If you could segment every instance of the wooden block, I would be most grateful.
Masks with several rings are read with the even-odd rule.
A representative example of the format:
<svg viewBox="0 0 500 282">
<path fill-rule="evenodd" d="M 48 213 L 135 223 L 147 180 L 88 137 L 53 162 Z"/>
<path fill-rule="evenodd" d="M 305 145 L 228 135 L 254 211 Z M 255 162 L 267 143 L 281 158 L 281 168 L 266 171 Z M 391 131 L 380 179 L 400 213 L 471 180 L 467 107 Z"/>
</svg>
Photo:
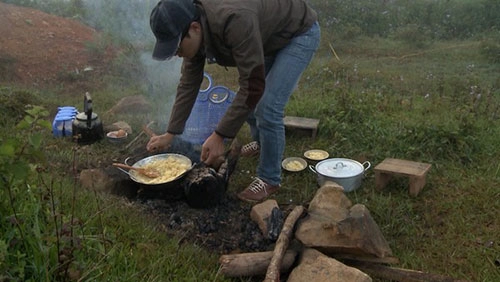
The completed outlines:
<svg viewBox="0 0 500 282">
<path fill-rule="evenodd" d="M 426 175 L 430 168 L 431 168 L 431 164 L 417 162 L 405 160 L 388 158 L 379 164 L 374 168 L 376 181 L 376 186 L 379 190 L 383 189 L 394 175 L 404 176 L 409 177 L 409 191 L 410 195 L 415 196 L 422 190 L 425 185 L 426 181 Z"/>
<path fill-rule="evenodd" d="M 425 185 L 426 181 L 426 179 L 425 175 L 419 177 L 411 176 L 409 178 L 409 191 L 410 195 L 415 196 L 417 196 L 420 191 L 422 190 Z"/>
<path fill-rule="evenodd" d="M 385 173 L 375 170 L 375 177 L 376 185 L 376 189 L 381 190 L 389 183 L 392 178 L 392 175 L 388 173 Z"/>
<path fill-rule="evenodd" d="M 425 175 L 431 166 L 430 164 L 411 161 L 399 159 L 386 158 L 382 163 L 378 164 L 375 168 L 376 171 L 395 173 L 408 176 L 420 176 Z"/>
<path fill-rule="evenodd" d="M 284 123 L 286 127 L 306 130 L 310 130 L 311 132 L 311 137 L 314 139 L 316 136 L 319 123 L 319 120 L 317 119 L 308 118 L 292 116 L 285 116 L 284 119 Z"/>
</svg>

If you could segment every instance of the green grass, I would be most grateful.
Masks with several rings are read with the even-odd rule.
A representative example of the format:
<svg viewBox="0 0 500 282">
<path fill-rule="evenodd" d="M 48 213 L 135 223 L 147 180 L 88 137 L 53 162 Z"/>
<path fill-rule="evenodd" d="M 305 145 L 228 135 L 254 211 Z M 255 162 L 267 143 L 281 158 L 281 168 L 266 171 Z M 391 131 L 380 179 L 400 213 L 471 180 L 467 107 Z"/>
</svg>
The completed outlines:
<svg viewBox="0 0 500 282">
<path fill-rule="evenodd" d="M 500 207 L 500 166 L 497 161 L 500 156 L 500 136 L 499 117 L 500 95 L 498 88 L 498 68 L 483 59 L 477 51 L 478 45 L 474 42 L 452 42 L 438 43 L 439 47 L 420 51 L 418 55 L 401 59 L 406 54 L 412 54 L 410 50 L 398 50 L 397 60 L 390 48 L 377 52 L 375 59 L 365 49 L 385 48 L 381 45 L 394 46 L 393 42 L 367 39 L 359 45 L 365 47 L 355 54 L 344 54 L 343 49 L 336 50 L 341 60 L 325 54 L 314 61 L 312 67 L 307 71 L 287 108 L 287 114 L 321 119 L 318 138 L 314 141 L 306 136 L 289 132 L 285 156 L 301 156 L 306 149 L 319 148 L 327 150 L 332 157 L 343 157 L 372 162 L 372 169 L 367 172 L 361 189 L 347 195 L 356 203 L 362 203 L 368 207 L 397 257 L 401 260 L 401 267 L 435 273 L 473 281 L 497 281 L 500 277 L 498 266 L 500 221 L 496 216 Z M 427 177 L 427 184 L 417 198 L 408 196 L 408 179 L 396 178 L 381 192 L 375 190 L 373 167 L 387 157 L 400 158 L 431 163 L 432 167 Z M 308 203 L 317 187 L 315 175 L 308 170 L 295 174 L 284 173 L 283 188 L 277 197 L 280 203 Z M 239 166 L 245 169 L 256 166 L 256 160 L 240 162 Z M 237 175 L 233 187 L 235 191 L 245 184 Z M 244 130 L 240 138 L 248 140 L 249 132 Z M 243 180 L 248 177 L 242 173 Z"/>
<path fill-rule="evenodd" d="M 300 156 L 306 149 L 319 148 L 329 151 L 331 156 L 370 160 L 374 166 L 388 156 L 426 162 L 433 164 L 423 191 L 415 198 L 408 196 L 408 180 L 395 178 L 381 193 L 374 189 L 375 180 L 372 171 L 368 171 L 361 190 L 348 196 L 355 202 L 366 204 L 385 235 L 396 257 L 400 258 L 402 267 L 442 274 L 473 281 L 496 281 L 500 276 L 498 268 L 495 264 L 499 253 L 498 235 L 500 230 L 500 222 L 495 216 L 500 206 L 499 189 L 500 167 L 496 161 L 500 156 L 498 117 L 500 98 L 496 78 L 499 72 L 481 57 L 474 42 L 448 42 L 439 44 L 440 47 L 422 51 L 410 59 L 395 59 L 389 49 L 377 53 L 377 58 L 370 57 L 363 49 L 355 56 L 342 56 L 342 51 L 336 51 L 342 59 L 318 59 L 309 70 L 290 102 L 286 114 L 321 118 L 319 137 L 313 142 L 306 137 L 289 135 L 285 156 Z M 284 192 L 278 196 L 281 201 L 305 202 L 315 193 L 315 176 L 306 171 L 296 175 L 284 174 Z M 385 44 L 391 46 L 395 44 L 368 40 L 359 45 L 369 49 Z M 481 98 L 477 99 L 477 87 L 471 95 L 475 85 L 480 85 Z M 406 52 L 399 51 L 398 58 L 403 57 Z"/>
<path fill-rule="evenodd" d="M 430 51 L 410 60 L 398 60 L 388 57 L 370 58 L 361 51 L 358 56 L 343 55 L 340 62 L 326 53 L 315 59 L 289 103 L 286 114 L 320 118 L 319 136 L 314 142 L 305 134 L 288 132 L 285 156 L 301 156 L 306 149 L 319 148 L 327 150 L 331 156 L 371 161 L 372 167 L 388 156 L 426 162 L 433 164 L 423 191 L 415 198 L 408 195 L 408 180 L 398 177 L 381 192 L 374 189 L 373 169 L 368 170 L 361 189 L 347 195 L 353 202 L 365 204 L 380 227 L 401 267 L 478 281 L 494 281 L 500 276 L 497 264 L 500 249 L 498 238 L 500 223 L 496 215 L 500 207 L 499 193 L 500 167 L 497 162 L 500 156 L 498 110 L 500 103 L 494 79 L 494 71 L 473 51 L 468 58 L 461 52 L 456 61 L 437 61 L 439 56 Z M 75 257 L 69 273 L 89 280 L 158 281 L 223 280 L 217 274 L 217 257 L 198 247 L 181 243 L 179 238 L 165 238 L 158 222 L 141 213 L 139 208 L 120 199 L 99 196 L 79 189 L 67 179 L 74 176 L 71 167 L 74 151 L 80 164 L 92 166 L 95 155 L 108 154 L 114 147 L 106 143 L 76 149 L 72 143 L 51 137 L 47 131 L 45 137 L 46 152 L 53 165 L 49 167 L 51 178 L 58 179 L 53 188 L 57 211 L 65 215 L 61 222 L 67 221 L 72 214 L 83 222 L 75 228 L 75 237 L 82 241 L 82 246 L 66 245 Z M 38 250 L 31 265 L 25 266 L 25 274 L 34 277 L 53 275 L 57 264 L 54 235 L 62 226 L 50 225 L 52 214 L 47 212 L 47 186 L 39 184 L 30 198 L 16 197 L 18 201 L 28 203 L 18 215 L 31 223 L 35 231 L 25 248 Z M 316 175 L 307 170 L 295 174 L 283 173 L 283 188 L 276 197 L 280 204 L 307 204 L 317 190 Z M 256 166 L 256 159 L 241 159 L 231 181 L 230 192 L 236 192 L 246 185 Z M 47 108 L 58 104 L 77 104 L 82 99 L 76 95 L 65 95 L 50 89 L 39 92 L 27 90 L 35 98 L 44 96 Z M 109 88 L 95 91 L 96 100 L 106 96 L 118 98 L 125 93 L 134 93 L 138 88 L 116 92 Z M 208 70 L 217 81 L 229 81 L 236 75 L 214 68 Z M 8 253 L 4 254 L 3 271 L 9 269 L 8 264 L 24 260 Z M 471 83 L 481 85 L 481 99 L 475 100 L 470 94 Z M 98 110 L 104 113 L 112 104 L 113 98 L 106 98 Z M 237 137 L 244 141 L 250 141 L 246 125 Z M 4 96 L 15 96 L 17 89 L 3 88 Z M 140 125 L 148 118 L 141 116 L 130 123 Z M 471 74 L 465 71 L 467 64 L 478 66 Z M 77 189 L 77 200 L 72 207 L 72 190 Z M 429 73 L 440 73 L 439 81 L 428 77 Z M 364 46 L 380 46 L 380 40 L 376 44 L 367 40 Z M 15 195 L 25 195 L 22 191 L 28 187 L 20 186 Z M 15 232 L 5 223 L 2 229 Z M 5 236 L 2 241 L 5 246 L 9 242 Z M 5 122 L 5 129 L 13 123 Z M 102 113 L 102 119 L 111 118 Z M 9 202 L 2 202 L 6 209 Z M 194 273 L 193 264 L 198 265 Z"/>
</svg>

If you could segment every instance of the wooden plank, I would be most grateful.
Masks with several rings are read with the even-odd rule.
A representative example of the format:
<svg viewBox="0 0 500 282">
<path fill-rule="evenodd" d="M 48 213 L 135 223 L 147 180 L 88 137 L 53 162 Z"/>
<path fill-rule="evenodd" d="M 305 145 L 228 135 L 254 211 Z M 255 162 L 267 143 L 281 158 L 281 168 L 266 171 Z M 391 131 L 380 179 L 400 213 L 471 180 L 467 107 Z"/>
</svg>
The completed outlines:
<svg viewBox="0 0 500 282">
<path fill-rule="evenodd" d="M 316 119 L 308 118 L 292 116 L 285 116 L 284 118 L 284 122 L 285 126 L 302 129 L 317 129 L 320 120 Z"/>
<path fill-rule="evenodd" d="M 295 129 L 310 131 L 311 132 L 311 136 L 314 140 L 315 139 L 318 129 L 319 120 L 317 119 L 308 118 L 292 116 L 285 116 L 284 119 L 284 123 L 285 127 Z"/>
<path fill-rule="evenodd" d="M 391 173 L 399 174 L 407 176 L 423 176 L 427 173 L 431 166 L 431 164 L 417 162 L 405 160 L 388 158 L 381 163 L 377 165 L 374 169 L 375 171 Z"/>
</svg>

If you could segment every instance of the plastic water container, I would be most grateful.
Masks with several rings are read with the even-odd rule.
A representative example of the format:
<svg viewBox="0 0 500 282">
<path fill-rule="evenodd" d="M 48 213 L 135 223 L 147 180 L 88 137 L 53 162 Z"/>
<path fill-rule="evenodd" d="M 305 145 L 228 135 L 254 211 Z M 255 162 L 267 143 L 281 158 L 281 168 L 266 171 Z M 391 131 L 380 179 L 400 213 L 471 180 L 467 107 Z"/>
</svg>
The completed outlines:
<svg viewBox="0 0 500 282">
<path fill-rule="evenodd" d="M 65 112 L 78 112 L 76 108 L 77 107 L 69 106 L 61 106 L 63 107 L 58 107 L 58 113 Z"/>
<path fill-rule="evenodd" d="M 53 137 L 61 137 L 72 136 L 72 124 L 74 119 L 78 113 L 78 110 L 74 107 L 67 106 L 63 107 L 58 107 L 58 112 L 53 121 L 52 126 Z"/>
<path fill-rule="evenodd" d="M 66 114 L 67 115 L 74 115 L 78 114 L 78 111 L 75 109 L 61 109 L 63 110 L 59 110 L 57 114 L 60 115 Z"/>
<path fill-rule="evenodd" d="M 224 86 L 215 86 L 200 91 L 197 98 L 190 115 L 185 126 L 184 132 L 180 137 L 193 144 L 202 144 L 213 132 L 216 128 L 218 123 L 234 99 L 235 93 Z M 206 73 L 205 75 L 211 82 L 211 78 Z"/>
</svg>

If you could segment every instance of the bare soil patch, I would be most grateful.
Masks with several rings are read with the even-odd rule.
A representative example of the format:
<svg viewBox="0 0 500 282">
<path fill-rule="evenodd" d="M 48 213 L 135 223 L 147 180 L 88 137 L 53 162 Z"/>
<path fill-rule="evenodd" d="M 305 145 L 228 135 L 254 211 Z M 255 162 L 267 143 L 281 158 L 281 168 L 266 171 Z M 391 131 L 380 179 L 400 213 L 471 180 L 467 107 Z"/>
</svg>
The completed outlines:
<svg viewBox="0 0 500 282">
<path fill-rule="evenodd" d="M 59 80 L 84 71 L 88 67 L 92 68 L 94 73 L 104 71 L 106 64 L 112 56 L 112 51 L 103 53 L 104 57 L 97 54 L 90 54 L 86 45 L 98 40 L 99 33 L 94 29 L 84 25 L 77 21 L 48 14 L 38 10 L 13 5 L 0 2 L 0 51 L 0 82 L 7 83 L 20 83 L 30 85 L 39 85 L 56 84 Z"/>
</svg>

